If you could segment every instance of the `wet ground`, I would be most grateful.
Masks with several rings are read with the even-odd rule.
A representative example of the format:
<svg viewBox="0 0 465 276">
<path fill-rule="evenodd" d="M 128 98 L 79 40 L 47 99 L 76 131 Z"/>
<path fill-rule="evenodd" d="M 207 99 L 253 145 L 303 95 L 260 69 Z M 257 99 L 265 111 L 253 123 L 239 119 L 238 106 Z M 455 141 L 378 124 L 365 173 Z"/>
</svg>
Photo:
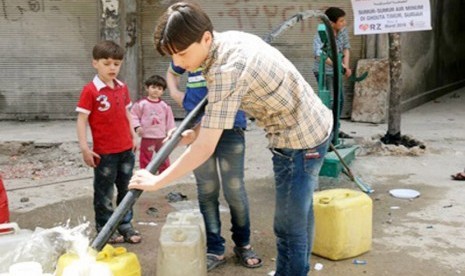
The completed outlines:
<svg viewBox="0 0 465 276">
<path fill-rule="evenodd" d="M 455 204 L 445 205 L 439 204 L 441 189 L 410 186 L 409 188 L 416 188 L 422 191 L 421 199 L 411 200 L 399 200 L 388 195 L 387 189 L 400 187 L 394 184 L 383 188 L 372 196 L 374 200 L 373 219 L 373 249 L 369 252 L 357 257 L 339 261 L 331 261 L 314 255 L 311 262 L 323 264 L 323 270 L 313 272 L 317 275 L 433 275 L 433 272 L 439 275 L 461 275 L 460 260 L 463 250 L 441 231 L 445 227 L 436 219 L 420 217 L 412 217 L 408 215 L 428 207 L 428 202 L 436 201 L 436 209 L 446 217 L 451 214 Z M 232 253 L 232 243 L 228 236 L 228 230 L 230 226 L 228 213 L 222 213 L 223 231 L 227 241 L 227 264 L 213 271 L 208 275 L 266 275 L 274 269 L 275 250 L 273 233 L 271 228 L 274 203 L 274 191 L 270 179 L 251 182 L 248 189 L 250 200 L 253 245 L 264 261 L 264 267 L 252 270 L 239 266 Z M 190 199 L 195 199 L 195 191 L 192 185 L 177 185 L 166 189 L 165 193 L 143 194 L 135 206 L 137 228 L 143 235 L 144 240 L 142 244 L 134 245 L 123 244 L 128 250 L 137 254 L 142 267 L 143 275 L 155 275 L 157 254 L 158 238 L 166 216 L 169 212 L 176 211 L 176 208 L 169 204 L 165 196 L 168 192 L 180 192 Z M 68 200 L 43 207 L 24 213 L 12 213 L 12 219 L 22 227 L 33 229 L 37 226 L 50 228 L 69 220 L 73 226 L 93 217 L 92 198 L 85 196 L 76 199 Z M 365 261 L 366 265 L 356 265 L 352 263 L 354 259 Z M 387 179 L 390 183 L 396 183 L 399 179 Z M 455 256 L 447 265 L 448 256 Z M 435 254 L 440 254 L 442 258 L 434 258 Z M 351 187 L 351 183 L 345 183 L 345 187 Z M 186 206 L 195 206 L 190 201 Z M 400 209 L 391 209 L 394 205 Z M 422 251 L 427 247 L 430 251 Z"/>
</svg>

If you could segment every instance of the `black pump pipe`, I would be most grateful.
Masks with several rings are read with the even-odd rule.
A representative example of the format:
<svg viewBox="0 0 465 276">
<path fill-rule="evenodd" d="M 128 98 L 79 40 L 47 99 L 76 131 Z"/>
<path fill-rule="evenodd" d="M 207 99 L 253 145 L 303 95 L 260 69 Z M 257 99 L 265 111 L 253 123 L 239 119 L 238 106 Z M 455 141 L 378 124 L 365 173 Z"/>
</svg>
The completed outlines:
<svg viewBox="0 0 465 276">
<path fill-rule="evenodd" d="M 326 27 L 326 31 L 330 44 L 331 53 L 330 57 L 332 61 L 333 65 L 333 75 L 334 73 L 333 82 L 333 104 L 332 108 L 333 114 L 333 144 L 337 144 L 336 142 L 338 138 L 338 133 L 335 133 L 336 130 L 338 130 L 339 118 L 341 110 L 339 110 L 340 92 L 339 88 L 340 80 L 340 70 L 339 61 L 336 42 L 335 37 L 330 21 L 326 15 L 323 14 L 318 16 L 322 20 Z"/>
</svg>

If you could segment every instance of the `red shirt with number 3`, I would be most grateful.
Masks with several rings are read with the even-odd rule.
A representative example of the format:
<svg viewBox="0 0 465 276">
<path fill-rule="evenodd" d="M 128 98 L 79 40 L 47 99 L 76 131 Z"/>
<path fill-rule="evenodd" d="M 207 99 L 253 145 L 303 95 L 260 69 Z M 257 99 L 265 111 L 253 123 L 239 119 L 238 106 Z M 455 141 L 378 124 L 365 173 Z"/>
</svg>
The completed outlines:
<svg viewBox="0 0 465 276">
<path fill-rule="evenodd" d="M 130 130 L 130 125 L 125 111 L 132 105 L 127 87 L 123 82 L 116 80 L 114 88 L 109 87 L 95 75 L 93 81 L 84 86 L 76 110 L 77 112 L 81 112 L 89 115 L 88 120 L 92 134 L 93 142 L 93 151 L 99 154 L 107 154 L 123 152 L 132 148 L 133 142 Z"/>
</svg>

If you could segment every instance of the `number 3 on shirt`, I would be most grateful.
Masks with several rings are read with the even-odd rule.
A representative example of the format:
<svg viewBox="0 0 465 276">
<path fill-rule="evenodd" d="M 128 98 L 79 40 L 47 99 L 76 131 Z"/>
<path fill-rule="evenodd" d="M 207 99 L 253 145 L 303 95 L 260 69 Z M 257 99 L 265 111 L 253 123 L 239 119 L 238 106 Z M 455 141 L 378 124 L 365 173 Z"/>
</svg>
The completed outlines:
<svg viewBox="0 0 465 276">
<path fill-rule="evenodd" d="M 100 103 L 100 106 L 98 108 L 99 111 L 105 111 L 109 110 L 111 105 L 110 104 L 108 101 L 108 97 L 105 95 L 99 95 L 96 100 Z"/>
</svg>

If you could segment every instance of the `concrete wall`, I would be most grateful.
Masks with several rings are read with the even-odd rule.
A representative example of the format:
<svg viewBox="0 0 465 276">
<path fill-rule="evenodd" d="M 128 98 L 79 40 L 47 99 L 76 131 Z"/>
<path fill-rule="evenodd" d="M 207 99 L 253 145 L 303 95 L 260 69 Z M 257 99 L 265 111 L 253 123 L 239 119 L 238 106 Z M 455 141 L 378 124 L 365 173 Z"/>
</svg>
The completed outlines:
<svg viewBox="0 0 465 276">
<path fill-rule="evenodd" d="M 0 9 L 0 120 L 38 120 L 76 118 L 75 106 L 79 98 L 80 91 L 85 83 L 92 79 L 95 73 L 91 65 L 92 56 L 91 51 L 99 36 L 99 22 L 97 16 L 98 3 L 93 0 L 65 1 L 30 1 L 4 0 Z"/>
<path fill-rule="evenodd" d="M 346 10 L 351 47 L 351 67 L 354 68 L 357 60 L 362 57 L 362 37 L 353 35 L 353 19 L 350 1 L 344 0 L 297 0 L 293 1 L 271 0 L 266 1 L 260 0 L 229 0 L 225 1 L 209 0 L 196 0 L 210 17 L 216 31 L 237 30 L 248 32 L 263 37 L 267 35 L 275 28 L 295 14 L 308 10 L 323 11 L 330 6 L 339 6 Z M 316 33 L 317 27 L 321 20 L 315 17 L 300 21 L 273 40 L 272 45 L 282 52 L 296 67 L 303 76 L 317 92 L 318 85 L 312 71 L 314 61 L 313 52 L 313 39 Z M 153 32 L 158 18 L 164 12 L 171 2 L 162 0 L 139 1 L 141 25 L 141 48 L 142 80 L 153 74 L 165 75 L 170 59 L 169 57 L 162 57 L 154 50 L 153 41 Z M 348 104 L 344 105 L 343 117 L 350 116 L 351 103 L 353 92 L 353 84 L 345 81 L 345 100 Z M 175 117 L 180 118 L 185 117 L 185 112 L 165 93 L 163 99 L 172 106 Z M 181 80 L 181 87 L 184 87 L 185 75 Z"/>
<path fill-rule="evenodd" d="M 408 110 L 447 93 L 457 88 L 465 85 L 465 35 L 465 26 L 461 17 L 465 9 L 465 1 L 454 1 L 430 0 L 432 16 L 432 30 L 428 31 L 401 33 L 402 67 L 402 79 L 403 83 L 402 98 L 402 110 Z M 366 52 L 368 58 L 383 58 L 388 56 L 388 42 L 387 35 L 372 35 L 367 37 Z"/>
<path fill-rule="evenodd" d="M 160 72 L 164 74 L 166 66 L 155 53 L 151 39 L 156 15 L 162 12 L 169 1 L 161 0 L 151 0 L 49 1 L 39 10 L 25 2 L 10 0 L 4 2 L 4 11 L 0 19 L 0 34 L 4 39 L 0 41 L 0 49 L 7 54 L 0 56 L 3 74 L 0 78 L 0 119 L 64 119 L 75 118 L 74 108 L 81 88 L 95 73 L 90 64 L 90 52 L 95 42 L 103 38 L 116 40 L 126 48 L 126 57 L 120 76 L 128 85 L 134 101 L 138 98 L 142 81 L 146 75 Z M 406 110 L 431 100 L 465 84 L 465 39 L 464 25 L 461 16 L 465 10 L 465 0 L 450 1 L 430 0 L 431 5 L 433 30 L 401 34 L 403 67 L 402 72 L 403 85 L 402 108 Z M 277 0 L 263 1 L 234 0 L 228 1 L 199 0 L 208 10 L 219 29 L 238 29 L 262 35 L 294 13 L 308 9 L 323 10 L 329 5 L 341 6 L 347 11 L 349 28 L 353 28 L 352 12 L 348 0 L 281 1 Z M 275 41 L 274 45 L 283 51 L 315 88 L 315 80 L 311 73 L 312 58 L 311 53 L 311 41 L 316 28 L 317 20 L 308 20 L 297 25 Z M 351 37 L 353 66 L 357 58 L 378 58 L 387 57 L 387 35 L 373 35 L 360 37 Z M 346 97 L 346 106 L 350 106 L 351 98 Z M 28 88 L 27 83 L 34 83 L 34 89 Z M 152 20 L 144 25 L 143 17 Z"/>
<path fill-rule="evenodd" d="M 132 98 L 137 100 L 137 95 L 140 88 L 139 49 L 140 36 L 138 35 L 139 23 L 137 12 L 137 2 L 132 0 L 101 0 L 99 8 L 101 9 L 101 15 L 100 38 L 116 41 L 126 50 L 124 63 L 118 78 L 124 81 L 128 86 Z"/>
<path fill-rule="evenodd" d="M 465 33 L 464 26 L 460 17 L 465 9 L 465 1 L 452 1 L 430 0 L 432 31 L 410 32 L 401 34 L 402 68 L 402 110 L 407 110 L 422 104 L 465 85 L 465 47 Z M 232 12 L 224 12 L 225 7 L 248 11 L 255 10 L 259 7 L 260 1 L 243 1 L 237 0 L 223 3 L 209 0 L 200 0 L 202 4 L 215 21 L 215 15 L 233 14 L 236 21 L 228 21 L 222 17 L 214 24 L 221 29 L 225 24 L 228 29 L 234 28 L 262 35 L 269 27 L 261 29 L 256 26 L 258 22 L 269 22 L 265 20 L 248 21 Z M 296 27 L 274 44 L 278 48 L 282 50 L 299 69 L 315 88 L 316 84 L 310 73 L 312 59 L 310 50 L 311 46 L 293 37 L 293 33 L 304 30 Z M 351 43 L 355 44 L 360 43 L 365 45 L 361 47 L 360 53 L 356 50 L 351 54 L 353 64 L 357 58 L 388 58 L 388 39 L 386 34 L 381 35 L 359 36 L 351 37 Z M 308 6 L 299 6 L 298 1 L 291 3 L 300 7 L 300 8 L 323 9 L 329 5 L 343 6 L 348 15 L 348 28 L 352 29 L 353 18 L 349 3 L 344 0 L 323 1 L 316 0 L 308 3 Z M 142 49 L 142 57 L 143 71 L 153 72 L 157 68 L 162 68 L 162 74 L 167 66 L 158 66 L 159 57 L 147 56 Z M 317 20 L 310 20 L 301 26 L 310 27 L 305 32 L 305 36 L 301 34 L 302 40 L 306 41 L 304 37 L 313 37 L 314 28 Z M 139 5 L 144 6 L 143 13 L 149 5 L 164 6 L 165 0 L 140 1 Z M 154 23 L 150 21 L 148 28 L 151 34 Z M 346 106 L 350 106 L 352 98 L 346 97 L 347 102 Z M 150 42 L 149 51 L 153 52 L 153 46 Z M 152 37 L 142 32 L 142 37 Z M 156 20 L 156 16 L 152 15 L 152 20 Z M 300 49 L 306 49 L 301 54 Z M 352 86 L 347 89 L 352 92 Z M 148 63 L 150 68 L 145 68 Z M 272 0 L 269 4 L 275 4 Z"/>
</svg>

